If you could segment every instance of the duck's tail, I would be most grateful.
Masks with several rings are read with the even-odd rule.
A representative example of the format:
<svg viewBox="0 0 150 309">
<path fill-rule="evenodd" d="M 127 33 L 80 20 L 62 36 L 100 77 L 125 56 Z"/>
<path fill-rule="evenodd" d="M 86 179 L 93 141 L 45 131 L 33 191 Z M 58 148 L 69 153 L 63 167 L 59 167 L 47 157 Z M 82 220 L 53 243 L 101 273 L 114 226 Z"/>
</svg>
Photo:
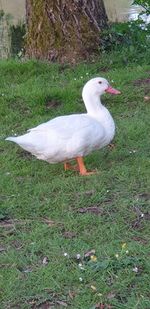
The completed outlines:
<svg viewBox="0 0 150 309">
<path fill-rule="evenodd" d="M 8 137 L 4 140 L 9 141 L 16 142 L 17 144 L 17 137 Z"/>
</svg>

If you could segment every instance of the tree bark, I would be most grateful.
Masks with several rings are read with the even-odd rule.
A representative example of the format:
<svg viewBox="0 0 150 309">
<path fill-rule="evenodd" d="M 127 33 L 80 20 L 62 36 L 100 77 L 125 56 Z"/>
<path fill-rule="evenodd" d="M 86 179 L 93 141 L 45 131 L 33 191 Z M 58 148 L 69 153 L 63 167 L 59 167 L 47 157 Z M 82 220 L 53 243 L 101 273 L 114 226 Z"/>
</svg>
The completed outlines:
<svg viewBox="0 0 150 309">
<path fill-rule="evenodd" d="M 97 52 L 100 42 L 100 33 L 103 28 L 107 26 L 107 17 L 104 6 L 103 0 L 26 0 L 27 33 L 26 40 L 26 53 L 30 58 L 47 59 L 51 61 L 69 62 L 72 63 L 85 59 Z"/>
</svg>

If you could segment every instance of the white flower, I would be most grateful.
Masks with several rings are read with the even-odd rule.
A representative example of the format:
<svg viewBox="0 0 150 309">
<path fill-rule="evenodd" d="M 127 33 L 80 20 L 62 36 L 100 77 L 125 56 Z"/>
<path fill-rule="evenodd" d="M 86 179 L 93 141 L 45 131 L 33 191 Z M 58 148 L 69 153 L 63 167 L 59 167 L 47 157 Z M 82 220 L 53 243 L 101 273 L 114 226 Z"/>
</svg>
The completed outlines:
<svg viewBox="0 0 150 309">
<path fill-rule="evenodd" d="M 132 272 L 138 273 L 138 267 L 135 266 L 132 270 L 134 271 Z"/>
<path fill-rule="evenodd" d="M 68 253 L 65 252 L 64 255 L 65 257 L 69 257 Z"/>
<path fill-rule="evenodd" d="M 82 264 L 83 263 L 79 263 L 78 265 L 81 270 L 84 270 L 84 268 Z"/>
<path fill-rule="evenodd" d="M 129 151 L 130 154 L 135 153 L 138 151 L 136 150 L 132 149 L 134 150 Z"/>
<path fill-rule="evenodd" d="M 79 281 L 82 282 L 83 280 L 83 278 L 81 277 L 79 277 Z"/>
</svg>

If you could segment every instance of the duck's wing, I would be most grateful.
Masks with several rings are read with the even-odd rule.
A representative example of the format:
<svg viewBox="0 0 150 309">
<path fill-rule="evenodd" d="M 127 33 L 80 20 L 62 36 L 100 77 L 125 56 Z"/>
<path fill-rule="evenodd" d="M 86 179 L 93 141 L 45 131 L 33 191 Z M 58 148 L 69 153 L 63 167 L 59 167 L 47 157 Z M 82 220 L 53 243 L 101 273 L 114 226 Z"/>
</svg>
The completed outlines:
<svg viewBox="0 0 150 309">
<path fill-rule="evenodd" d="M 60 116 L 55 118 L 39 125 L 35 127 L 28 130 L 27 132 L 40 131 L 54 130 L 59 131 L 59 130 L 64 133 L 65 129 L 66 131 L 70 130 L 69 131 L 75 130 L 75 125 L 77 129 L 77 127 L 86 126 L 87 124 L 87 117 L 85 117 L 85 114 L 72 114 L 74 115 Z M 82 120 L 82 125 L 81 122 L 81 118 Z"/>
<path fill-rule="evenodd" d="M 24 149 L 30 152 L 38 158 L 41 159 L 46 160 L 52 163 L 62 161 L 73 158 L 77 156 L 82 156 L 87 154 L 93 150 L 97 147 L 104 136 L 104 130 L 102 126 L 94 119 L 90 117 L 85 114 L 80 114 L 78 115 L 74 115 L 58 117 L 52 120 L 42 124 L 34 128 L 29 130 L 26 134 L 16 138 L 16 142 Z"/>
<path fill-rule="evenodd" d="M 74 115 L 70 115 L 57 117 L 51 120 L 41 124 L 35 127 L 28 130 L 27 132 L 31 133 L 35 132 L 48 133 L 50 134 L 52 132 L 58 135 L 58 137 L 63 138 L 67 138 L 71 137 L 76 133 L 80 134 L 84 130 L 89 130 L 96 126 L 100 129 L 100 123 L 91 117 L 86 114 L 72 114 Z"/>
</svg>

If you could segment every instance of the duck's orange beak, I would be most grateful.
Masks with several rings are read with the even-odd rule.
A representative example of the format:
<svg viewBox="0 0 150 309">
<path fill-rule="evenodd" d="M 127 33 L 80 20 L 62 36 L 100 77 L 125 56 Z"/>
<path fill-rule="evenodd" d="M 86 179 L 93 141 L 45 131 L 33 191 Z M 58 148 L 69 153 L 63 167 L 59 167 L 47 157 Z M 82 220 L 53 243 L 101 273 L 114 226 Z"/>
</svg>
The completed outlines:
<svg viewBox="0 0 150 309">
<path fill-rule="evenodd" d="M 108 88 L 104 91 L 111 94 L 117 94 L 115 95 L 120 94 L 122 93 L 120 91 L 116 89 L 111 87 L 112 86 L 108 86 Z"/>
</svg>

